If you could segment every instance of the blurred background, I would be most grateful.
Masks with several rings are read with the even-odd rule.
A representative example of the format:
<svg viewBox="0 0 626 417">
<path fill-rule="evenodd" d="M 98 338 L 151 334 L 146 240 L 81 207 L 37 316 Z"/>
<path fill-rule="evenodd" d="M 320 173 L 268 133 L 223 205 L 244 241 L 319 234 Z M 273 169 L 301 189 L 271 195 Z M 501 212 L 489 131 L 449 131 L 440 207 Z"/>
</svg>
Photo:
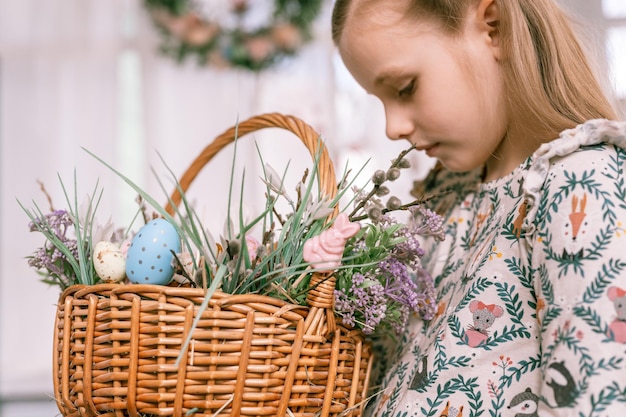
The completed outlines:
<svg viewBox="0 0 626 417">
<path fill-rule="evenodd" d="M 0 417 L 58 415 L 52 388 L 52 340 L 58 288 L 45 286 L 24 259 L 43 243 L 40 235 L 28 232 L 28 219 L 18 202 L 30 208 L 37 204 L 44 210 L 67 207 L 59 178 L 64 183 L 73 199 L 75 174 L 79 202 L 97 186 L 104 190 L 99 212 L 103 223 L 110 217 L 117 225 L 126 226 L 137 209 L 134 192 L 107 168 L 82 149 L 92 151 L 162 202 L 168 197 L 159 184 L 159 177 L 167 191 L 173 189 L 170 172 L 179 177 L 198 153 L 217 135 L 239 121 L 260 113 L 277 112 L 298 116 L 322 134 L 339 174 L 346 165 L 356 170 L 369 160 L 363 176 L 386 166 L 407 144 L 385 140 L 382 106 L 353 83 L 337 56 L 329 36 L 331 0 L 321 0 L 321 9 L 312 22 L 312 41 L 297 46 L 297 54 L 259 71 L 229 65 L 228 58 L 212 56 L 208 64 L 198 64 L 192 55 L 180 62 L 158 52 L 163 40 L 142 0 L 0 0 Z M 580 23 L 591 26 L 582 34 L 591 44 L 608 91 L 622 107 L 626 101 L 626 0 L 562 0 L 564 5 Z M 280 173 L 286 170 L 299 178 L 311 159 L 302 145 L 289 134 L 271 129 L 253 134 L 237 151 L 237 166 L 247 169 L 246 208 L 252 210 L 262 197 L 257 152 Z M 219 233 L 223 226 L 233 152 L 232 147 L 224 149 L 201 173 L 188 192 L 200 209 L 207 226 Z M 272 0 L 200 0 L 196 2 L 209 18 L 227 25 L 233 8 L 249 6 L 252 26 L 266 24 L 276 3 Z M 395 194 L 407 201 L 411 182 L 423 176 L 433 162 L 418 153 L 411 154 L 412 167 L 396 184 Z M 181 30 L 181 22 L 168 21 L 171 31 Z M 259 54 L 268 53 L 263 45 L 257 45 Z M 48 201 L 42 185 L 53 202 Z"/>
</svg>

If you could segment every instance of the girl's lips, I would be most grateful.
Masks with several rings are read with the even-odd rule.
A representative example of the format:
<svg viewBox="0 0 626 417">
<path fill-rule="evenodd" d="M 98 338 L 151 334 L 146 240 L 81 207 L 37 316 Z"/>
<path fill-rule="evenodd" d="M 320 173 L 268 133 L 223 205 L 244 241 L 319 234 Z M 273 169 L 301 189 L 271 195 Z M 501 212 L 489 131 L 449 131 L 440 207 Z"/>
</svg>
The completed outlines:
<svg viewBox="0 0 626 417">
<path fill-rule="evenodd" d="M 424 149 L 425 153 L 430 157 L 433 157 L 437 151 L 439 147 L 439 144 L 435 144 L 433 145 L 428 147 Z"/>
</svg>

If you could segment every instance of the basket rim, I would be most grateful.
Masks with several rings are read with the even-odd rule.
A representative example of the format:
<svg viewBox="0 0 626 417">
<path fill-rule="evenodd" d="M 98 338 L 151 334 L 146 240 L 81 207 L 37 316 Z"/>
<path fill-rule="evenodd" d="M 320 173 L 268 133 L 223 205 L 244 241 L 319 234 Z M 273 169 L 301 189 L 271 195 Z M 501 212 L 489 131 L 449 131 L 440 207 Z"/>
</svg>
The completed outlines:
<svg viewBox="0 0 626 417">
<path fill-rule="evenodd" d="M 187 298 L 204 298 L 207 294 L 208 290 L 196 287 L 182 287 L 151 284 L 102 283 L 90 285 L 84 284 L 78 284 L 70 286 L 63 291 L 59 297 L 59 301 L 61 302 L 70 296 L 77 298 L 84 298 L 91 294 L 106 293 L 114 295 L 151 293 L 160 295 Z M 218 304 L 224 306 L 239 303 L 265 302 L 268 304 L 281 308 L 287 306 L 293 306 L 293 309 L 309 310 L 311 306 L 289 303 L 288 301 L 267 295 L 250 293 L 248 294 L 232 294 L 224 292 L 220 290 L 216 290 L 211 294 L 211 298 L 218 300 Z"/>
</svg>

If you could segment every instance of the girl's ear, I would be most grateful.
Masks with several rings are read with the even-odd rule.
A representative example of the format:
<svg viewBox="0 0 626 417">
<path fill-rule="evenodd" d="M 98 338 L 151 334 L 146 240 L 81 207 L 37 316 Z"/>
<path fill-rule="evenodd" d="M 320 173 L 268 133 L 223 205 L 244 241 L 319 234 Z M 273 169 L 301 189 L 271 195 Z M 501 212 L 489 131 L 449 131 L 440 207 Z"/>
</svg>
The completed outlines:
<svg viewBox="0 0 626 417">
<path fill-rule="evenodd" d="M 495 50 L 496 56 L 500 58 L 499 46 L 500 48 L 500 33 L 499 29 L 500 25 L 500 16 L 499 7 L 496 0 L 481 0 L 476 11 L 476 18 L 488 35 L 490 39 L 491 45 Z"/>
</svg>

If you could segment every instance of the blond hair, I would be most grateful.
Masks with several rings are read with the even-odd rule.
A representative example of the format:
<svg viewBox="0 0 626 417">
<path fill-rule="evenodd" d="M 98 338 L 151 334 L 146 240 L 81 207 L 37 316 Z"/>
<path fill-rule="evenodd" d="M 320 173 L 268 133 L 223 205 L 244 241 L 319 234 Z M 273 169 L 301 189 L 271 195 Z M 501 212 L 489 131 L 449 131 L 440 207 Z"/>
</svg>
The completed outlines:
<svg viewBox="0 0 626 417">
<path fill-rule="evenodd" d="M 510 109 L 520 120 L 533 121 L 531 131 L 557 133 L 591 119 L 599 118 L 616 119 L 617 115 L 603 91 L 592 69 L 590 62 L 572 28 L 570 18 L 551 0 L 495 0 L 499 13 L 498 29 L 503 52 L 502 67 Z M 463 19 L 470 7 L 478 5 L 478 0 L 407 0 L 407 7 L 403 14 L 409 19 L 427 19 L 438 22 L 445 33 L 454 36 L 461 33 Z M 381 0 L 360 0 L 358 6 L 352 7 L 354 0 L 336 0 L 332 16 L 332 35 L 335 43 L 339 44 L 347 20 L 356 13 L 355 8 L 361 13 L 367 5 L 381 2 Z"/>
</svg>

